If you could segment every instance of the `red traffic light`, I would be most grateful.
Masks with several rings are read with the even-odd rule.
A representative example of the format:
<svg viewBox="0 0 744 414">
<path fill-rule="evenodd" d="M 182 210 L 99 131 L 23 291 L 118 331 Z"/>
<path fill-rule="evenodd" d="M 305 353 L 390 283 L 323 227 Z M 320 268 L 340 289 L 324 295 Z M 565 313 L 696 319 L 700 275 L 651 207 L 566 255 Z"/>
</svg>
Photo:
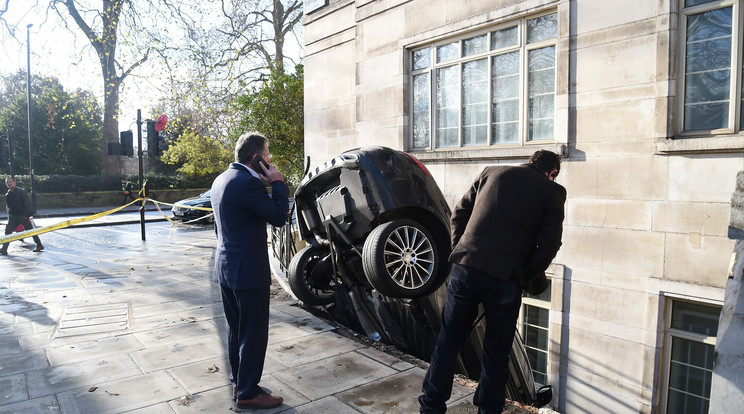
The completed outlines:
<svg viewBox="0 0 744 414">
<path fill-rule="evenodd" d="M 158 117 L 154 127 L 157 132 L 162 131 L 166 126 L 168 121 L 168 117 L 164 114 Z"/>
</svg>

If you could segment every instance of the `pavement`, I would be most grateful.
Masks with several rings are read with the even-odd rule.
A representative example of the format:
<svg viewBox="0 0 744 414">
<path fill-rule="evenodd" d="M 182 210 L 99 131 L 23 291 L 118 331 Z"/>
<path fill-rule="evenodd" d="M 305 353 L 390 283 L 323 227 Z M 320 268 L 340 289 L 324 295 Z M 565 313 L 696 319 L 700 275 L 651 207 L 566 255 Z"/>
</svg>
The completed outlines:
<svg viewBox="0 0 744 414">
<path fill-rule="evenodd" d="M 282 406 L 266 410 L 239 410 L 233 403 L 225 343 L 225 321 L 218 287 L 211 281 L 215 243 L 214 229 L 209 225 L 170 225 L 161 214 L 148 208 L 147 241 L 141 241 L 139 225 L 132 224 L 131 213 L 113 214 L 95 227 L 68 228 L 40 235 L 46 250 L 34 254 L 31 240 L 11 242 L 8 256 L 0 256 L 0 413 L 211 413 L 230 412 L 295 413 L 418 413 L 417 399 L 427 363 L 370 340 L 303 308 L 279 282 L 285 277 L 274 261 L 274 282 L 270 304 L 270 335 L 261 386 L 270 393 L 285 398 Z M 43 210 L 36 211 L 35 222 L 41 227 L 70 217 L 108 210 L 104 207 Z M 459 381 L 454 387 L 450 413 L 475 413 L 472 382 Z M 507 411 L 516 413 L 537 412 L 530 409 Z"/>
</svg>

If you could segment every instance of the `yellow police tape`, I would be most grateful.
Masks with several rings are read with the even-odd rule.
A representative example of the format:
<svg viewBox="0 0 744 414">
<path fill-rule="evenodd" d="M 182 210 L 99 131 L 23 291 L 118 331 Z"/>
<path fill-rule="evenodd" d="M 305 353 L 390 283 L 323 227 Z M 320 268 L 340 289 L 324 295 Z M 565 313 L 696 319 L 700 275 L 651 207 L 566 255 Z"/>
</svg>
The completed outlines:
<svg viewBox="0 0 744 414">
<path fill-rule="evenodd" d="M 5 243 L 45 233 L 64 228 L 80 223 L 89 221 L 117 212 L 139 201 L 143 200 L 141 197 L 128 204 L 112 209 L 103 212 L 80 218 L 68 220 L 48 226 L 40 227 L 4 236 L 5 237 L 0 238 L 0 243 Z"/>
<path fill-rule="evenodd" d="M 205 211 L 213 211 L 213 208 L 191 206 L 175 203 L 176 204 L 167 203 L 143 197 L 140 191 L 140 197 L 125 205 L 99 213 L 80 218 L 68 220 L 48 226 L 40 227 L 4 236 L 0 238 L 0 243 L 7 243 L 29 237 L 65 228 L 77 224 L 93 220 L 119 211 L 127 207 L 140 201 L 143 201 L 143 206 L 148 201 L 153 202 L 160 213 L 173 225 L 175 225 L 171 218 L 160 209 L 160 204 L 171 206 L 175 206 Z"/>
</svg>

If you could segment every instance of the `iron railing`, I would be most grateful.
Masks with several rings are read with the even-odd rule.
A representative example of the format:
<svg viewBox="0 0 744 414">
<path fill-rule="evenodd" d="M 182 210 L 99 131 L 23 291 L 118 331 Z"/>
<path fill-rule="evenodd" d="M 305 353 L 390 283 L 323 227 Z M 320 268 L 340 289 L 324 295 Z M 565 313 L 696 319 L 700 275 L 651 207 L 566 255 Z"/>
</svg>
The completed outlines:
<svg viewBox="0 0 744 414">
<path fill-rule="evenodd" d="M 279 261 L 282 271 L 286 272 L 292 258 L 297 252 L 293 233 L 298 234 L 299 230 L 294 211 L 294 203 L 290 200 L 291 205 L 286 224 L 279 228 L 271 226 L 271 244 L 274 255 Z"/>
</svg>

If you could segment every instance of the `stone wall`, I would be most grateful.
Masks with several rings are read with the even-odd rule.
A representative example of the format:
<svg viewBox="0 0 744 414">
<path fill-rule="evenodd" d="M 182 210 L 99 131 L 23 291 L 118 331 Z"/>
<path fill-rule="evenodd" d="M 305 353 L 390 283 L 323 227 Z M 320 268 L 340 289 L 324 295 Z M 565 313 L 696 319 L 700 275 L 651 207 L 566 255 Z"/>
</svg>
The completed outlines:
<svg viewBox="0 0 744 414">
<path fill-rule="evenodd" d="M 730 193 L 738 171 L 744 169 L 743 140 L 737 136 L 675 138 L 677 67 L 680 51 L 678 1 L 505 0 L 495 1 L 425 0 L 363 1 L 337 0 L 305 17 L 305 109 L 306 150 L 314 167 L 345 149 L 366 145 L 384 145 L 408 151 L 408 50 L 430 40 L 445 39 L 547 10 L 558 13 L 559 27 L 556 76 L 556 138 L 549 148 L 565 155 L 563 167 L 557 181 L 568 189 L 563 245 L 554 263 L 565 266 L 553 297 L 550 332 L 551 341 L 561 341 L 550 354 L 551 373 L 549 381 L 556 389 L 553 406 L 565 412 L 651 413 L 660 410 L 666 368 L 664 358 L 669 303 L 676 299 L 719 305 L 723 302 L 729 256 L 735 243 L 727 237 Z M 485 165 L 524 163 L 536 146 L 525 145 L 513 148 L 485 148 L 449 149 L 414 153 L 427 165 L 452 207 Z"/>
<path fill-rule="evenodd" d="M 57 194 L 36 194 L 37 209 L 63 208 L 84 206 L 97 207 L 103 207 L 116 206 L 122 204 L 123 194 L 121 191 L 108 191 L 106 192 L 61 193 Z M 174 203 L 179 200 L 186 198 L 195 196 L 207 190 L 205 189 L 188 189 L 186 190 L 151 190 L 148 195 L 149 198 L 168 203 Z"/>
</svg>

